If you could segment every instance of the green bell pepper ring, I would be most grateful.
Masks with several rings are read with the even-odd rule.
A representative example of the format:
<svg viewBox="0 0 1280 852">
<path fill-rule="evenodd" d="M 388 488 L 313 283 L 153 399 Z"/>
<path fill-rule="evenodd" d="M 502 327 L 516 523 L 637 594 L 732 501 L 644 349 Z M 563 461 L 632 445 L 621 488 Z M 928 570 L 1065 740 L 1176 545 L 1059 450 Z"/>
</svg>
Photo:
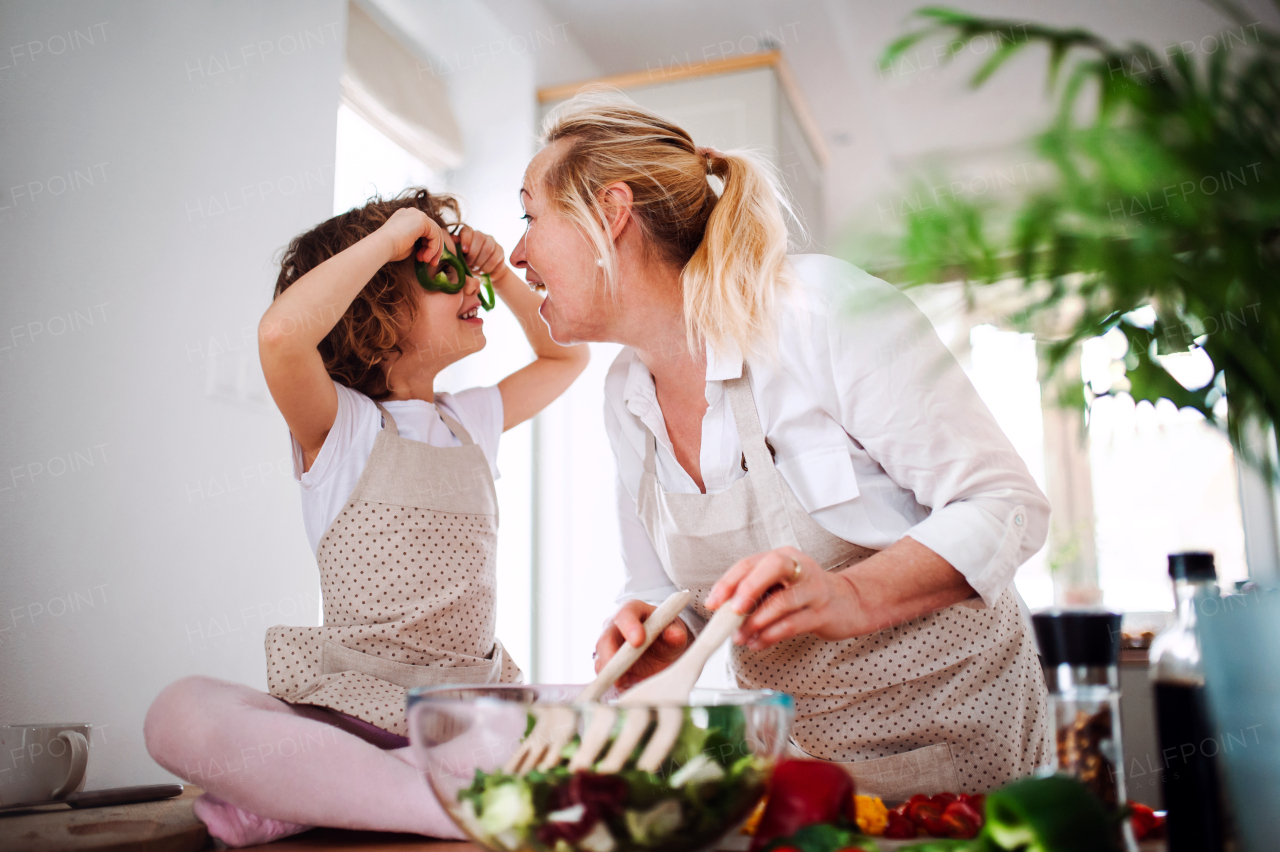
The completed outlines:
<svg viewBox="0 0 1280 852">
<path fill-rule="evenodd" d="M 424 289 L 451 294 L 456 294 L 465 287 L 466 278 L 473 276 L 463 259 L 446 248 L 442 253 L 440 268 L 435 275 L 431 275 L 431 265 L 415 259 L 415 271 L 418 282 Z M 482 307 L 488 312 L 497 305 L 490 275 L 482 273 L 478 275 L 483 285 L 478 295 Z M 454 274 L 455 280 L 451 281 L 449 274 L 450 269 Z"/>
</svg>

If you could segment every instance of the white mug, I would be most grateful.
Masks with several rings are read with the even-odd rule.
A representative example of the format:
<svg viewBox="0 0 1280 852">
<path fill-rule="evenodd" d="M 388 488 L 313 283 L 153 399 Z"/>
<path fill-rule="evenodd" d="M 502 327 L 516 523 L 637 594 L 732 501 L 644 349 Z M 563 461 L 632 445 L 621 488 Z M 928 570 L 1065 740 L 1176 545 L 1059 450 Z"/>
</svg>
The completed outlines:
<svg viewBox="0 0 1280 852">
<path fill-rule="evenodd" d="M 86 723 L 0 726 L 0 807 L 60 800 L 84 787 L 92 725 Z"/>
</svg>

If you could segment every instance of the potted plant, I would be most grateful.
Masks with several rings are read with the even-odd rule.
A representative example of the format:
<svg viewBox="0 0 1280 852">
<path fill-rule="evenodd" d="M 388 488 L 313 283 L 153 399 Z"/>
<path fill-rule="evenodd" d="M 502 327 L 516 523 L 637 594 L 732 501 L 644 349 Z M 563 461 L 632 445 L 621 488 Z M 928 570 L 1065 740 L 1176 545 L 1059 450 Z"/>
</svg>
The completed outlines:
<svg viewBox="0 0 1280 852">
<path fill-rule="evenodd" d="M 951 194 L 906 218 L 901 238 L 898 277 L 908 285 L 962 280 L 968 288 L 1020 279 L 1027 305 L 1008 322 L 1032 329 L 1040 316 L 1070 314 L 1066 327 L 1043 347 L 1050 373 L 1066 362 L 1080 342 L 1118 328 L 1128 340 L 1124 388 L 1137 400 L 1166 399 L 1195 409 L 1227 432 L 1240 457 L 1276 477 L 1267 439 L 1280 414 L 1280 34 L 1224 5 L 1236 26 L 1223 34 L 1230 45 L 1201 61 L 1182 45 L 1162 50 L 1140 44 L 1114 45 L 1088 31 L 979 17 L 938 7 L 918 11 L 921 26 L 891 44 L 881 62 L 885 66 L 925 39 L 944 37 L 952 44 L 982 37 L 999 46 L 971 78 L 977 88 L 1031 43 L 1047 45 L 1050 89 L 1057 102 L 1054 120 L 1032 143 L 1048 179 L 1026 187 L 1011 205 Z M 1211 360 L 1213 380 L 1201 387 L 1185 387 L 1165 368 L 1164 355 L 1199 350 Z M 1092 392 L 1075 381 L 1074 403 L 1084 406 Z"/>
</svg>

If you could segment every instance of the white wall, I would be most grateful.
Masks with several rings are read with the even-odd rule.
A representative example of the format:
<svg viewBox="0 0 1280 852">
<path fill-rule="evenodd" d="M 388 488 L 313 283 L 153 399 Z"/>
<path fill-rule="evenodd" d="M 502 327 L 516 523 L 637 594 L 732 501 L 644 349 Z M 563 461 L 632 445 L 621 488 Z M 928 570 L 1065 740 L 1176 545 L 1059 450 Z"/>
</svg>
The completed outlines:
<svg viewBox="0 0 1280 852">
<path fill-rule="evenodd" d="M 261 4 L 117 2 L 5 4 L 0 17 L 0 294 L 0 407 L 4 424 L 0 530 L 0 723 L 85 720 L 96 725 L 88 788 L 157 782 L 169 777 L 145 753 L 140 727 L 147 705 L 165 684 L 185 674 L 205 673 L 265 688 L 262 634 L 270 623 L 317 624 L 318 579 L 303 532 L 284 425 L 262 388 L 253 335 L 274 283 L 273 255 L 293 235 L 330 215 L 336 113 L 346 6 L 339 0 Z"/>
</svg>

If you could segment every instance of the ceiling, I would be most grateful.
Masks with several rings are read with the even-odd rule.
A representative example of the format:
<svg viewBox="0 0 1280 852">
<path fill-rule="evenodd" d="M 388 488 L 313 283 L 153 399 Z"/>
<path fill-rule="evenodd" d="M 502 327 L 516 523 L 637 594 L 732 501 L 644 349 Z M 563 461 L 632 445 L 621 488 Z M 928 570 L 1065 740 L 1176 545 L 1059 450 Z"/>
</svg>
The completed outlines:
<svg viewBox="0 0 1280 852">
<path fill-rule="evenodd" d="M 586 78 L 710 60 L 779 46 L 817 120 L 832 156 L 827 172 L 827 222 L 834 224 L 881 219 L 893 206 L 893 192 L 906 168 L 940 157 L 952 168 L 977 174 L 994 163 L 1014 164 L 1027 156 L 1017 148 L 1048 116 L 1043 54 L 1024 54 L 975 93 L 966 87 L 966 77 L 983 59 L 975 55 L 984 45 L 962 52 L 953 67 L 939 66 L 927 48 L 912 61 L 882 72 L 876 61 L 886 45 L 910 28 L 912 10 L 928 3 L 875 0 L 542 0 L 539 19 L 570 36 L 559 50 L 545 50 L 537 59 L 538 86 L 575 82 Z M 1213 35 L 1226 25 L 1225 18 L 1196 0 L 969 0 L 959 5 L 974 13 L 1068 26 L 1083 25 L 1115 41 L 1141 40 L 1158 46 Z M 489 6 L 500 20 L 521 19 L 521 26 L 530 26 L 526 0 L 490 0 Z M 1263 0 L 1250 0 L 1264 21 L 1276 18 L 1275 7 Z"/>
</svg>

